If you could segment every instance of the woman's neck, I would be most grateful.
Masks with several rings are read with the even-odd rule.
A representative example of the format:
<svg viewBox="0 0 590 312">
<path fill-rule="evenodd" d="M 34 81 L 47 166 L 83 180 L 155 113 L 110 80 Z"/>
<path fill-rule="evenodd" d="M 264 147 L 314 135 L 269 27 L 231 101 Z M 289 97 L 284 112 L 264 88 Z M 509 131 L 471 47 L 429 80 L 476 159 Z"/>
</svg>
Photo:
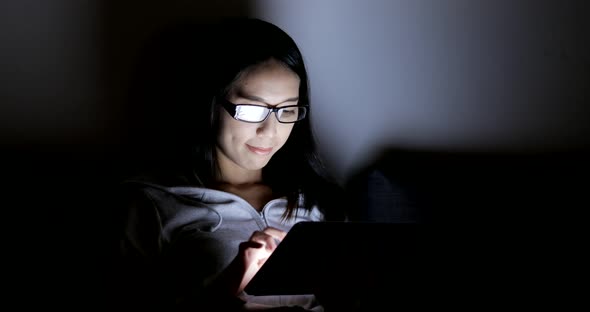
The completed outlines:
<svg viewBox="0 0 590 312">
<path fill-rule="evenodd" d="M 238 186 L 242 185 L 259 184 L 263 183 L 262 176 L 261 172 L 244 172 L 242 173 L 232 172 L 228 174 L 227 172 L 223 173 L 222 171 L 217 179 L 217 183 L 222 184 L 228 184 Z"/>
<path fill-rule="evenodd" d="M 234 163 L 230 161 L 225 156 L 218 152 L 217 162 L 219 170 L 215 179 L 217 184 L 227 184 L 237 186 L 257 184 L 263 184 L 262 173 L 262 169 L 256 170 L 249 170 L 242 168 L 238 166 Z"/>
</svg>

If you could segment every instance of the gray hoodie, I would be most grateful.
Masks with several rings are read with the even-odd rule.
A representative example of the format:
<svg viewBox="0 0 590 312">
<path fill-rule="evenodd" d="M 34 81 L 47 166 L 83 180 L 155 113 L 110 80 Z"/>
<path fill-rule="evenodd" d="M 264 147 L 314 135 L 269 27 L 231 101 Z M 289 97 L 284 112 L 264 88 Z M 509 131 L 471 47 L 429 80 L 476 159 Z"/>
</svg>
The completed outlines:
<svg viewBox="0 0 590 312">
<path fill-rule="evenodd" d="M 298 208 L 294 219 L 284 220 L 282 216 L 286 209 L 287 202 L 286 198 L 276 198 L 267 203 L 260 212 L 239 196 L 227 192 L 200 187 L 184 186 L 169 187 L 146 182 L 136 181 L 140 195 L 130 206 L 123 243 L 123 252 L 163 260 L 155 262 L 166 263 L 165 267 L 169 268 L 172 276 L 177 299 L 192 296 L 198 297 L 236 256 L 240 243 L 248 240 L 254 231 L 261 230 L 269 226 L 288 231 L 296 223 L 302 221 L 323 221 L 323 215 L 316 206 L 310 211 Z M 318 305 L 313 295 L 281 296 L 253 296 L 243 293 L 240 297 L 246 301 L 248 306 L 257 307 L 267 307 L 297 305 L 315 311 L 323 311 L 322 307 Z M 303 202 L 301 195 L 299 201 Z"/>
</svg>

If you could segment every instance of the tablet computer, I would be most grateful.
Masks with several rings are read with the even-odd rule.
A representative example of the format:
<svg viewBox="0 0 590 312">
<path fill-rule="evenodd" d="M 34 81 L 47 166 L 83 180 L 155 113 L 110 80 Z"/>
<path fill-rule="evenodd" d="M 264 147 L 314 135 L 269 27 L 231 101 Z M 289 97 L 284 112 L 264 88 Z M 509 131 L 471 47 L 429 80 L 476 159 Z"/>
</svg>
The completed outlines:
<svg viewBox="0 0 590 312">
<path fill-rule="evenodd" d="M 246 293 L 252 295 L 281 295 L 312 294 L 323 288 L 345 288 L 350 291 L 360 287 L 380 287 L 389 284 L 388 279 L 393 278 L 399 281 L 405 276 L 412 275 L 412 268 L 416 267 L 421 244 L 420 225 L 409 223 L 347 222 L 312 222 L 304 221 L 294 225 L 254 277 L 245 288 Z"/>
</svg>

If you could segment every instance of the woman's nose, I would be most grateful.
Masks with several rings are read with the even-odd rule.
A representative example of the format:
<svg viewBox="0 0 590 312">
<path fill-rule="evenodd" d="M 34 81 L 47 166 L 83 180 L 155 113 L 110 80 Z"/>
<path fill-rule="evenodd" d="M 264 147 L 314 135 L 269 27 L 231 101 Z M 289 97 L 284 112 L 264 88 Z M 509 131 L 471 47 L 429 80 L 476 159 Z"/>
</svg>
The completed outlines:
<svg viewBox="0 0 590 312">
<path fill-rule="evenodd" d="M 267 119 L 259 124 L 259 126 L 257 129 L 257 134 L 260 136 L 273 136 L 277 133 L 277 129 L 280 125 L 276 115 L 276 112 L 271 112 Z"/>
</svg>

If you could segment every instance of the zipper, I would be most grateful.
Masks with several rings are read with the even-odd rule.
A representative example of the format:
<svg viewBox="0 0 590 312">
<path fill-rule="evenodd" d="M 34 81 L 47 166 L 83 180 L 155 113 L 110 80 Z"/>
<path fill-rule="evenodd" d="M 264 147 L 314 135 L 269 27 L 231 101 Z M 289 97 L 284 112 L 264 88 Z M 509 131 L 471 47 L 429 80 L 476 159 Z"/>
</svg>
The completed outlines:
<svg viewBox="0 0 590 312">
<path fill-rule="evenodd" d="M 275 198 L 265 204 L 262 209 L 258 212 L 263 221 L 265 225 L 265 227 L 268 227 L 269 225 L 266 216 L 267 207 L 271 205 L 272 203 L 280 200 L 284 200 L 284 198 Z M 253 207 L 251 208 L 255 210 Z"/>
</svg>

